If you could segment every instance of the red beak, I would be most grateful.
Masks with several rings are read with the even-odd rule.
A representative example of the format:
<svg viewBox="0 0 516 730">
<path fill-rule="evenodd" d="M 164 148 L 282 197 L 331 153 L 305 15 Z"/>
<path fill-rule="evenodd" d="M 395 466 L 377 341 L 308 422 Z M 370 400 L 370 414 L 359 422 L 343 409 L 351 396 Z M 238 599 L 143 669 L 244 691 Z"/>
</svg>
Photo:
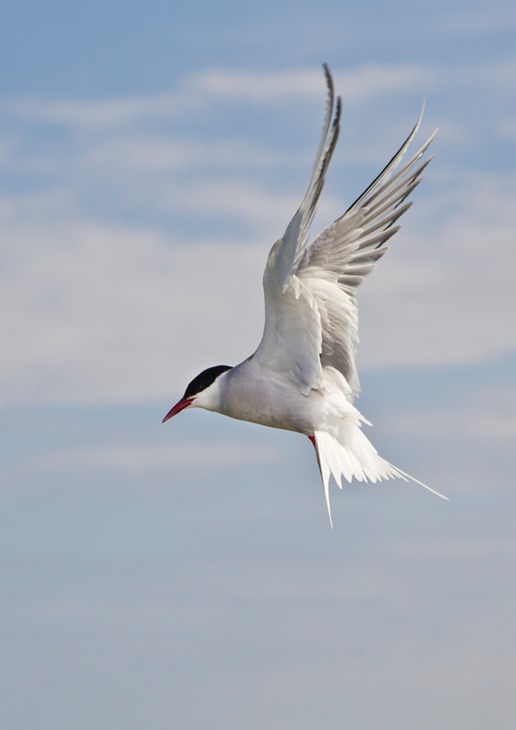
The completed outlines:
<svg viewBox="0 0 516 730">
<path fill-rule="evenodd" d="M 191 405 L 194 399 L 195 398 L 183 398 L 179 401 L 178 401 L 162 420 L 162 423 L 164 423 L 168 420 L 182 411 Z"/>
</svg>

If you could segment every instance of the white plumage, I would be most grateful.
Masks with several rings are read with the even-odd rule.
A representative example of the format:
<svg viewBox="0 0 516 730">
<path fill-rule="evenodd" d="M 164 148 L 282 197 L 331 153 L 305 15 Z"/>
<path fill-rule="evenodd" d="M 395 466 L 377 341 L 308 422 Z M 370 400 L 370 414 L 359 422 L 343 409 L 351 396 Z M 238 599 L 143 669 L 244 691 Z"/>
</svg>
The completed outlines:
<svg viewBox="0 0 516 730">
<path fill-rule="evenodd" d="M 358 333 L 357 288 L 387 250 L 385 243 L 400 228 L 395 224 L 411 204 L 405 200 L 421 180 L 422 172 L 432 157 L 425 155 L 435 132 L 406 163 L 401 162 L 420 125 L 422 114 L 406 140 L 379 175 L 342 216 L 326 228 L 310 244 L 308 234 L 339 132 L 341 100 L 334 98 L 333 80 L 328 68 L 324 66 L 328 92 L 325 122 L 314 166 L 304 198 L 282 237 L 273 246 L 269 254 L 263 278 L 265 305 L 265 326 L 261 342 L 253 355 L 235 367 L 219 366 L 204 371 L 189 384 L 182 399 L 169 411 L 164 421 L 187 407 L 200 407 L 243 420 L 300 432 L 308 436 L 315 446 L 330 520 L 329 482 L 331 474 L 341 488 L 343 479 L 374 482 L 395 477 L 410 479 L 437 494 L 434 490 L 383 459 L 362 431 L 362 424 L 367 422 L 352 403 L 360 388 L 355 358 Z"/>
</svg>

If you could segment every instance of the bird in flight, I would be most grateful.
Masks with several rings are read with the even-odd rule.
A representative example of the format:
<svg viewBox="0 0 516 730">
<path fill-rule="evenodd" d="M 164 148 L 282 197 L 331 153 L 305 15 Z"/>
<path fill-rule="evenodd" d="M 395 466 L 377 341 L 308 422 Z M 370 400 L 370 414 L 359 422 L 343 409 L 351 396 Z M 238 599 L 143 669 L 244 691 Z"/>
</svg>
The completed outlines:
<svg viewBox="0 0 516 730">
<path fill-rule="evenodd" d="M 426 154 L 435 132 L 406 163 L 401 162 L 421 123 L 422 113 L 405 141 L 380 173 L 344 214 L 328 226 L 311 242 L 308 237 L 329 164 L 338 138 L 341 113 L 341 97 L 335 99 L 333 79 L 328 66 L 324 65 L 327 93 L 326 113 L 319 147 L 304 198 L 282 236 L 271 248 L 264 272 L 265 324 L 261 342 L 253 354 L 236 366 L 219 365 L 204 370 L 189 383 L 182 397 L 164 417 L 163 423 L 187 408 L 202 408 L 234 418 L 305 434 L 315 447 L 329 518 L 332 525 L 329 492 L 330 475 L 342 489 L 342 479 L 374 482 L 394 478 L 413 481 L 441 497 L 445 497 L 381 457 L 363 432 L 362 425 L 369 423 L 353 404 L 360 388 L 355 359 L 358 331 L 357 289 L 387 250 L 386 243 L 399 229 L 398 220 L 412 204 L 406 199 L 419 183 L 431 157 Z"/>
</svg>

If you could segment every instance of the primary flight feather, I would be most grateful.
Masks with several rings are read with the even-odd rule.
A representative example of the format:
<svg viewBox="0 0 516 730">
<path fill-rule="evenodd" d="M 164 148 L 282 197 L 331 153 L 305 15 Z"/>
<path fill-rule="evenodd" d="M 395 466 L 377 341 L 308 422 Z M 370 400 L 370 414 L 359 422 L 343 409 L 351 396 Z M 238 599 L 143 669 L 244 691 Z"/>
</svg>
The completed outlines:
<svg viewBox="0 0 516 730">
<path fill-rule="evenodd" d="M 200 407 L 239 419 L 302 433 L 309 437 L 315 448 L 330 520 L 329 482 L 331 474 L 341 488 L 343 479 L 375 482 L 392 478 L 410 479 L 442 497 L 439 493 L 382 458 L 362 431 L 362 423 L 368 423 L 352 403 L 361 390 L 355 360 L 358 331 L 357 288 L 387 250 L 385 242 L 400 229 L 396 222 L 411 205 L 407 198 L 420 181 L 423 171 L 432 158 L 426 154 L 435 133 L 402 165 L 402 160 L 420 125 L 422 114 L 402 145 L 382 171 L 341 217 L 328 226 L 310 243 L 308 235 L 340 129 L 341 97 L 335 100 L 333 80 L 328 67 L 323 65 L 328 93 L 323 130 L 312 173 L 303 199 L 282 237 L 271 247 L 264 273 L 265 323 L 262 339 L 254 354 L 235 367 L 219 366 L 206 369 L 189 384 L 183 396 L 164 418 L 163 423 L 187 407 Z"/>
</svg>

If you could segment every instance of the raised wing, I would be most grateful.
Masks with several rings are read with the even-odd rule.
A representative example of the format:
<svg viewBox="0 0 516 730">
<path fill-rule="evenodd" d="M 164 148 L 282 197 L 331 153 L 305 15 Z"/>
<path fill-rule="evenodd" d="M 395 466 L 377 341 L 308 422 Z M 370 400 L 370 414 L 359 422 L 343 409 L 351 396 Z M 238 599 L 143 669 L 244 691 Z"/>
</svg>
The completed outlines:
<svg viewBox="0 0 516 730">
<path fill-rule="evenodd" d="M 271 249 L 264 274 L 265 314 L 265 328 L 262 340 L 254 356 L 264 368 L 290 378 L 304 395 L 321 386 L 323 366 L 332 366 L 342 373 L 350 387 L 350 398 L 359 392 L 359 382 L 355 362 L 355 350 L 358 339 L 358 320 L 356 289 L 386 251 L 385 243 L 400 228 L 395 223 L 412 203 L 404 201 L 421 180 L 422 172 L 432 157 L 421 160 L 434 136 L 435 132 L 410 160 L 400 168 L 401 160 L 419 128 L 423 113 L 403 144 L 378 176 L 341 217 L 322 231 L 312 244 L 308 246 L 308 232 L 339 131 L 340 103 L 338 98 L 332 123 L 334 96 L 331 75 L 325 65 L 328 90 L 327 112 L 321 141 L 308 187 L 300 207 L 289 224 L 283 237 Z"/>
<path fill-rule="evenodd" d="M 400 167 L 401 160 L 418 130 L 422 119 L 422 114 L 405 141 L 387 165 L 361 196 L 355 201 L 345 214 L 325 229 L 305 251 L 295 273 L 306 286 L 316 301 L 321 323 L 320 359 L 322 366 L 333 366 L 344 375 L 354 395 L 358 394 L 360 387 L 355 361 L 355 352 L 358 339 L 358 317 L 356 290 L 366 276 L 376 267 L 376 263 L 387 251 L 386 242 L 399 230 L 398 219 L 413 204 L 405 200 L 422 179 L 422 173 L 433 157 L 423 158 L 436 132 L 421 147 L 404 165 Z"/>
<path fill-rule="evenodd" d="M 306 192 L 300 206 L 290 222 L 281 240 L 281 245 L 275 250 L 274 272 L 276 277 L 281 283 L 283 293 L 287 290 L 291 276 L 296 270 L 308 242 L 308 231 L 316 211 L 317 203 L 323 188 L 325 176 L 338 138 L 341 112 L 341 100 L 339 96 L 335 105 L 333 78 L 327 65 L 323 64 L 323 68 L 327 85 L 327 98 L 325 119 L 319 146 Z"/>
<path fill-rule="evenodd" d="M 308 395 L 312 389 L 320 386 L 322 378 L 322 368 L 320 358 L 322 336 L 321 321 L 316 302 L 309 291 L 295 274 L 308 244 L 308 230 L 315 214 L 317 202 L 322 190 L 327 169 L 338 138 L 341 107 L 340 97 L 335 101 L 333 80 L 328 67 L 323 65 L 327 87 L 326 113 L 320 142 L 309 182 L 302 202 L 289 224 L 282 238 L 273 245 L 269 255 L 263 278 L 265 302 L 265 327 L 261 342 L 253 357 L 269 371 L 289 376 L 303 394 Z"/>
</svg>

